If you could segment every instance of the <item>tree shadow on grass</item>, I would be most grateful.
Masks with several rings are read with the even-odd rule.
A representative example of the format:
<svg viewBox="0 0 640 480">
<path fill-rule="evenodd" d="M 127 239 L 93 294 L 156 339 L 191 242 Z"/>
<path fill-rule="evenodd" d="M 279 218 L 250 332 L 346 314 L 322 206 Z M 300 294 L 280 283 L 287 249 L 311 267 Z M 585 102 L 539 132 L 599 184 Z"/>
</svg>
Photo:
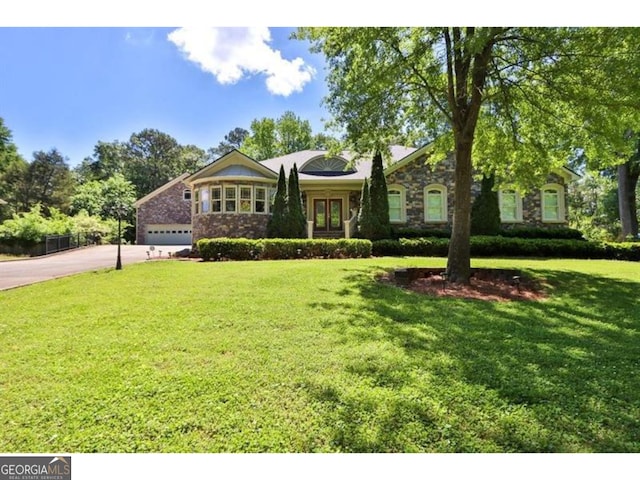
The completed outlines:
<svg viewBox="0 0 640 480">
<path fill-rule="evenodd" d="M 310 393 L 326 413 L 336 448 L 345 451 L 401 451 L 640 452 L 640 382 L 636 381 L 640 367 L 640 313 L 636 302 L 640 284 L 573 272 L 536 271 L 546 278 L 552 295 L 546 301 L 501 303 L 428 297 L 376 282 L 369 271 L 353 271 L 347 277 L 342 290 L 358 295 L 362 301 L 356 305 L 341 301 L 313 305 L 333 312 L 333 324 L 351 350 L 344 370 L 329 382 L 311 384 Z"/>
</svg>

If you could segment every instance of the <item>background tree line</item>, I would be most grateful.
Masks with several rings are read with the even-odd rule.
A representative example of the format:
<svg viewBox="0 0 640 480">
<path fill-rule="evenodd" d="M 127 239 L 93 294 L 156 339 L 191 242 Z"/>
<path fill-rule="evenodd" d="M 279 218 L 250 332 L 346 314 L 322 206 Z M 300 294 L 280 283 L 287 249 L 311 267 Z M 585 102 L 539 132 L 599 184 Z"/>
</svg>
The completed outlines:
<svg viewBox="0 0 640 480">
<path fill-rule="evenodd" d="M 91 155 L 83 159 L 75 168 L 71 168 L 68 159 L 57 149 L 34 152 L 30 162 L 18 154 L 11 132 L 0 116 L 0 198 L 5 202 L 0 207 L 0 222 L 17 214 L 31 219 L 35 216 L 49 217 L 53 215 L 77 215 L 82 212 L 99 220 L 114 219 L 113 202 L 118 195 L 126 199 L 128 227 L 125 231 L 125 238 L 133 240 L 135 216 L 132 203 L 185 172 L 192 173 L 234 149 L 239 149 L 257 161 L 306 149 L 326 149 L 337 141 L 323 133 L 313 134 L 310 123 L 289 111 L 277 119 L 267 118 L 253 119 L 248 130 L 238 127 L 231 130 L 217 146 L 204 150 L 194 145 L 181 145 L 169 134 L 150 128 L 132 134 L 127 141 L 98 141 Z"/>
</svg>

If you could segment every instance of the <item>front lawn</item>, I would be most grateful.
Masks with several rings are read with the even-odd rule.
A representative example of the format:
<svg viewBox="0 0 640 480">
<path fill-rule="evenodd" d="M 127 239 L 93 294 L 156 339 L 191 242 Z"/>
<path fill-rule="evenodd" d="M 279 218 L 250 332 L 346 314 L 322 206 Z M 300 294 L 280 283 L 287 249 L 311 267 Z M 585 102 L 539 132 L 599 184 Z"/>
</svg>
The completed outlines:
<svg viewBox="0 0 640 480">
<path fill-rule="evenodd" d="M 550 297 L 541 303 L 494 303 L 425 297 L 374 281 L 375 271 L 396 266 L 444 266 L 445 259 L 385 259 L 207 263 L 158 261 L 74 276 L 0 293 L 0 452 L 263 452 L 640 452 L 640 319 L 640 264 L 627 262 L 564 260 L 475 260 L 473 266 L 516 267 L 548 280 Z"/>
</svg>

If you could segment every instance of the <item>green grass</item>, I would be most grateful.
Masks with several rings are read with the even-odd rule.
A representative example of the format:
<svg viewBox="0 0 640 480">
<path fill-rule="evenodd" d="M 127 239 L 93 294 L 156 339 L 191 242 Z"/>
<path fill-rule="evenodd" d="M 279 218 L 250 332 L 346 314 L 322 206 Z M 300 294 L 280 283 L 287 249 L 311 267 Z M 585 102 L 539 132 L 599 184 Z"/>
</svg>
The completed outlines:
<svg viewBox="0 0 640 480">
<path fill-rule="evenodd" d="M 1 254 L 0 252 L 0 262 L 16 260 L 20 260 L 25 259 L 30 257 L 26 255 L 17 255 Z"/>
<path fill-rule="evenodd" d="M 397 266 L 444 265 L 444 259 L 384 259 L 213 263 L 153 262 L 84 274 L 0 293 L 0 452 L 488 452 L 640 452 L 640 307 L 640 264 L 627 262 L 563 260 L 476 260 L 474 266 L 517 267 L 549 281 L 550 298 L 538 303 L 504 303 L 430 298 L 374 282 L 374 273 Z"/>
</svg>

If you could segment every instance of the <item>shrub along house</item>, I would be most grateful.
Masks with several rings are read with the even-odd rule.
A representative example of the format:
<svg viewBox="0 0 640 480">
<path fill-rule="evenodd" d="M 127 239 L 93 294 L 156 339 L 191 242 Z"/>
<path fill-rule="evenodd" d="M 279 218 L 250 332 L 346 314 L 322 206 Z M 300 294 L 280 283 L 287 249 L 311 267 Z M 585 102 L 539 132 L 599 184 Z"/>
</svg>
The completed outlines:
<svg viewBox="0 0 640 480">
<path fill-rule="evenodd" d="M 327 156 L 325 151 L 307 150 L 259 162 L 252 159 L 237 150 L 233 150 L 192 175 L 181 176 L 135 203 L 138 210 L 138 242 L 150 243 L 150 240 L 169 239 L 175 226 L 187 231 L 186 217 L 171 216 L 173 211 L 165 204 L 174 202 L 182 208 L 188 202 L 190 206 L 189 230 L 192 244 L 201 238 L 224 237 L 262 238 L 265 234 L 280 167 L 287 172 L 296 164 L 299 172 L 299 183 L 307 220 L 307 237 L 312 238 L 350 238 L 355 234 L 358 209 L 363 181 L 371 175 L 371 158 L 351 162 L 354 158 L 346 152 L 336 156 Z M 452 223 L 454 190 L 454 163 L 450 157 L 435 165 L 424 164 L 429 147 L 413 148 L 392 146 L 391 160 L 385 171 L 389 200 L 390 222 L 397 228 L 450 229 Z M 541 227 L 567 226 L 567 214 L 565 201 L 567 184 L 578 176 L 565 167 L 549 174 L 546 184 L 524 196 L 514 189 L 506 188 L 499 190 L 502 226 Z M 479 193 L 479 184 L 473 184 L 474 196 Z M 165 231 L 164 237 L 157 236 L 156 232 Z"/>
</svg>

